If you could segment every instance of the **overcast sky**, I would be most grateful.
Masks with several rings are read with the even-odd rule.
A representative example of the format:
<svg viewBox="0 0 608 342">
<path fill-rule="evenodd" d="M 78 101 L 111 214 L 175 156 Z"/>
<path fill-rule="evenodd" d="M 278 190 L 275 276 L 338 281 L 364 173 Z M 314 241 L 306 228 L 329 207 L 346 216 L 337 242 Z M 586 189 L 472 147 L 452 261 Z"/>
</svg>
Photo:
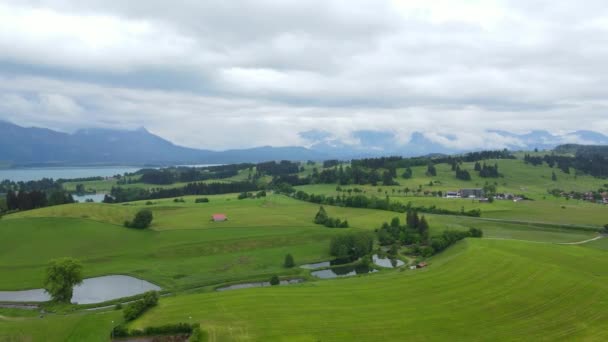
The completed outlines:
<svg viewBox="0 0 608 342">
<path fill-rule="evenodd" d="M 521 132 L 542 128 L 555 133 L 586 129 L 608 134 L 608 8 L 605 1 L 525 1 L 332 0 L 202 0 L 180 1 L 140 0 L 1 0 L 0 5 L 0 118 L 22 125 L 47 127 L 69 132 L 84 127 L 132 128 L 142 127 L 185 146 L 215 149 L 269 145 L 283 146 L 311 144 L 298 133 L 317 129 L 354 143 L 352 132 L 359 130 L 387 130 L 395 133 L 406 143 L 413 131 L 420 131 L 439 142 L 473 148 L 496 142 L 497 137 L 484 131 L 490 128 Z M 444 139 L 444 135 L 456 136 L 457 140 Z"/>
</svg>

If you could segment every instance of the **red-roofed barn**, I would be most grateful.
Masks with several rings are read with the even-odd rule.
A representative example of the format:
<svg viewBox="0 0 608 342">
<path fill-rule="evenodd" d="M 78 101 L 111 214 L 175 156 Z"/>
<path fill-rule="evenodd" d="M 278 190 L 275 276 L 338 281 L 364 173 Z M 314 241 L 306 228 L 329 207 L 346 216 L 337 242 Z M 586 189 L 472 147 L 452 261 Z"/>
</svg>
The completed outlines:
<svg viewBox="0 0 608 342">
<path fill-rule="evenodd" d="M 217 222 L 222 222 L 227 220 L 227 218 L 226 214 L 213 214 L 212 217 L 212 221 Z"/>
</svg>

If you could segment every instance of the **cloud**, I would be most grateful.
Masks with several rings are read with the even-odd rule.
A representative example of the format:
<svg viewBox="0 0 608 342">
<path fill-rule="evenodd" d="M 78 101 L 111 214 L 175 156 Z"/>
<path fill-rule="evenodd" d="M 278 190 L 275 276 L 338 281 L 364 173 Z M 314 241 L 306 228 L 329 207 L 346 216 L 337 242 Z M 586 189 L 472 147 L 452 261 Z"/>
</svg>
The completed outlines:
<svg viewBox="0 0 608 342">
<path fill-rule="evenodd" d="M 316 130 L 330 132 L 332 139 L 353 143 L 360 141 L 354 132 L 364 130 L 394 132 L 397 145 L 407 143 L 413 132 L 421 131 L 433 142 L 457 148 L 498 147 L 514 143 L 501 135 L 486 132 L 488 128 L 524 132 L 539 128 L 561 133 L 587 128 L 608 133 L 607 66 L 608 9 L 602 1 L 589 0 L 583 5 L 565 2 L 533 1 L 444 1 L 402 0 L 298 1 L 294 0 L 186 1 L 172 7 L 164 1 L 70 0 L 6 0 L 0 6 L 0 118 L 24 124 L 45 126 L 68 131 L 88 126 L 132 128 L 141 126 L 187 146 L 219 149 L 257 145 L 306 145 L 311 141 L 298 133 Z"/>
</svg>

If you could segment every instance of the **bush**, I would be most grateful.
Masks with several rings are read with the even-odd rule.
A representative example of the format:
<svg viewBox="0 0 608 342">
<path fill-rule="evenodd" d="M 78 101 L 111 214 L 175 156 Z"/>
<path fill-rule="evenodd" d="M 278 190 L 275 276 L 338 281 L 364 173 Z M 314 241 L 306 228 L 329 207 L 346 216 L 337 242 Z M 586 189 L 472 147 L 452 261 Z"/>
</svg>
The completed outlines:
<svg viewBox="0 0 608 342">
<path fill-rule="evenodd" d="M 240 200 L 249 198 L 253 197 L 252 193 L 248 192 L 243 192 L 239 194 L 237 198 Z"/>
<path fill-rule="evenodd" d="M 280 280 L 278 276 L 274 275 L 275 276 L 272 276 L 270 280 L 270 284 L 273 286 L 278 285 L 280 284 Z"/>
<path fill-rule="evenodd" d="M 133 221 L 125 221 L 124 226 L 130 228 L 136 228 L 141 229 L 148 228 L 150 225 L 153 219 L 153 215 L 151 210 L 147 209 L 143 209 L 138 212 L 137 213 L 134 218 Z"/>
<path fill-rule="evenodd" d="M 197 198 L 196 200 L 195 198 L 195 203 L 208 203 L 209 201 L 209 199 L 207 198 Z"/>
<path fill-rule="evenodd" d="M 295 264 L 293 256 L 290 254 L 288 254 L 285 256 L 284 265 L 286 268 L 291 268 L 295 266 Z"/>
<path fill-rule="evenodd" d="M 130 321 L 134 320 L 140 316 L 146 311 L 152 307 L 156 306 L 158 301 L 158 293 L 155 291 L 149 291 L 143 294 L 143 299 L 134 302 L 129 304 L 124 310 L 123 314 L 126 321 Z"/>
<path fill-rule="evenodd" d="M 121 310 L 123 307 L 121 303 L 119 303 L 115 305 L 115 310 Z"/>
<path fill-rule="evenodd" d="M 197 328 L 194 328 L 192 333 L 189 339 L 189 342 L 204 342 L 208 340 L 208 336 L 207 332 L 200 329 L 200 327 L 195 327 Z"/>
<path fill-rule="evenodd" d="M 203 341 L 206 336 L 204 332 L 200 328 L 200 324 L 175 323 L 177 324 L 167 324 L 160 326 L 147 327 L 142 330 L 140 329 L 134 329 L 129 331 L 124 324 L 119 325 L 114 328 L 112 334 L 115 337 L 123 338 L 126 337 L 133 337 L 150 336 L 167 335 L 190 334 L 191 336 L 190 341 Z M 193 336 L 196 339 L 192 339 Z"/>
<path fill-rule="evenodd" d="M 469 234 L 471 237 L 480 238 L 483 236 L 483 233 L 481 229 L 475 228 L 470 228 L 469 230 Z"/>
</svg>

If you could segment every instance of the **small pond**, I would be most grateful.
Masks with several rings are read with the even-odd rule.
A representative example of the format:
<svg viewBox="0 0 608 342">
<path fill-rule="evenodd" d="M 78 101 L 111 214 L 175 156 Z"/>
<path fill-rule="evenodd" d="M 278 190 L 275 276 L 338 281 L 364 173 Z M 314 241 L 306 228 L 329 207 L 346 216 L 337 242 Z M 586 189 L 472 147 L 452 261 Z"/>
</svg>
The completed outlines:
<svg viewBox="0 0 608 342">
<path fill-rule="evenodd" d="M 309 269 L 315 269 L 346 264 L 352 262 L 351 260 L 347 259 L 334 259 L 334 260 L 315 263 L 301 265 L 300 268 Z"/>
<path fill-rule="evenodd" d="M 351 266 L 337 267 L 330 269 L 315 271 L 311 272 L 311 275 L 323 279 L 328 279 L 332 278 L 353 276 L 355 275 L 373 273 L 378 271 L 367 266 L 358 265 L 356 266 Z"/>
<path fill-rule="evenodd" d="M 373 258 L 374 265 L 375 264 L 382 267 L 389 268 L 394 268 L 399 267 L 404 265 L 404 262 L 398 259 L 381 258 L 376 254 L 374 254 L 372 258 Z"/>
<path fill-rule="evenodd" d="M 216 289 L 216 291 L 225 291 L 241 289 L 252 288 L 262 287 L 266 287 L 273 286 L 268 282 L 252 282 L 250 283 L 245 283 L 237 284 L 221 287 Z M 288 280 L 284 280 L 280 281 L 280 285 L 286 285 L 302 283 L 305 280 L 301 279 L 292 279 Z"/>
<path fill-rule="evenodd" d="M 73 194 L 72 196 L 74 200 L 80 203 L 83 203 L 87 201 L 87 200 L 91 200 L 96 203 L 100 203 L 104 201 L 105 194 L 101 193 L 97 194 L 91 194 L 79 195 Z"/>
<path fill-rule="evenodd" d="M 144 280 L 124 275 L 110 275 L 106 276 L 84 279 L 82 284 L 74 287 L 71 303 L 85 304 L 98 303 L 120 298 L 132 296 L 153 290 L 159 291 L 160 287 Z M 11 302 L 40 302 L 50 300 L 50 296 L 42 289 L 32 289 L 34 290 L 14 291 L 0 291 L 0 301 Z"/>
</svg>

